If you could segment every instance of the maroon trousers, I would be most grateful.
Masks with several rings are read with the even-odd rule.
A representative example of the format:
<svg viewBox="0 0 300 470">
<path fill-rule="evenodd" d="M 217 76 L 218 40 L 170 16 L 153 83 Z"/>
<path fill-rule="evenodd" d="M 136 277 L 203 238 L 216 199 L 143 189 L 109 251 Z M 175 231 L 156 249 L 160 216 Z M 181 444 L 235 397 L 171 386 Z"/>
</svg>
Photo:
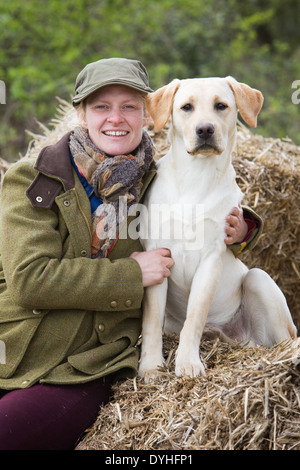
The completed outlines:
<svg viewBox="0 0 300 470">
<path fill-rule="evenodd" d="M 96 419 L 101 406 L 109 401 L 111 393 L 110 381 L 106 378 L 84 384 L 64 386 L 37 384 L 30 388 L 11 391 L 0 390 L 0 450 L 73 450 L 76 444 L 86 429 L 91 426 Z"/>
</svg>

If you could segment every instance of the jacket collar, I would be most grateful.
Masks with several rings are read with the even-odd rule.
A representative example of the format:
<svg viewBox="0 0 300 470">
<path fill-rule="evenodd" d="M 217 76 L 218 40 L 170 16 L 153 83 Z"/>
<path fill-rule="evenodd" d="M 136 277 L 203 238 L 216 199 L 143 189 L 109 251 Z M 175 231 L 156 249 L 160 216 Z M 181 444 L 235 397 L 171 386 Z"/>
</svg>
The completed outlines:
<svg viewBox="0 0 300 470">
<path fill-rule="evenodd" d="M 46 147 L 40 152 L 35 165 L 35 169 L 44 174 L 58 179 L 61 181 L 65 189 L 68 190 L 74 187 L 75 181 L 72 164 L 70 159 L 69 140 L 71 132 L 69 132 L 62 137 L 56 144 Z"/>
<path fill-rule="evenodd" d="M 51 208 L 56 198 L 63 188 L 67 191 L 75 186 L 75 181 L 72 163 L 71 162 L 68 141 L 69 143 L 70 131 L 59 141 L 56 144 L 43 148 L 39 155 L 34 166 L 38 173 L 36 177 L 28 188 L 26 194 L 34 207 L 47 208 Z"/>
</svg>

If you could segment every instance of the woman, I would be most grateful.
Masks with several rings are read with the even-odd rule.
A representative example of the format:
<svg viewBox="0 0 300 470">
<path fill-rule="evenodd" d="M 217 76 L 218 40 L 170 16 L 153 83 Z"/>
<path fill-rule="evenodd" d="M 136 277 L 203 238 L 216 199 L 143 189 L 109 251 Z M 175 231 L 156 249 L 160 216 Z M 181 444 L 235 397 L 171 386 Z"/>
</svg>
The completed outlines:
<svg viewBox="0 0 300 470">
<path fill-rule="evenodd" d="M 72 449 L 85 429 L 93 423 L 101 405 L 109 400 L 112 380 L 136 375 L 138 361 L 137 341 L 141 330 L 141 309 L 144 287 L 160 282 L 169 275 L 173 262 L 170 251 L 164 248 L 142 253 L 139 241 L 119 236 L 130 219 L 120 211 L 120 199 L 129 208 L 132 203 L 140 201 L 155 174 L 151 140 L 143 128 L 146 123 L 144 100 L 150 90 L 146 68 L 138 61 L 123 59 L 104 59 L 86 66 L 77 77 L 73 102 L 77 108 L 81 126 L 66 135 L 56 144 L 43 149 L 37 159 L 24 159 L 16 163 L 5 175 L 1 196 L 0 321 L 0 339 L 5 355 L 0 356 L 0 449 Z M 252 227 L 250 235 L 241 210 L 237 209 L 228 218 L 226 243 L 238 242 L 248 237 L 253 245 L 258 229 Z"/>
</svg>

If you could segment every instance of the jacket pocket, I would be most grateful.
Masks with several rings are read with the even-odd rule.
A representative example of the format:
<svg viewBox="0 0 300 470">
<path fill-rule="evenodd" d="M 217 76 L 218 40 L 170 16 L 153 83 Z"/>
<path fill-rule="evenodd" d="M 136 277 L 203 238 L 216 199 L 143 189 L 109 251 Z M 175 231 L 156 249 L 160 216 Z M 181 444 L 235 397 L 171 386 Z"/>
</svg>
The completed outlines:
<svg viewBox="0 0 300 470">
<path fill-rule="evenodd" d="M 0 366 L 0 378 L 9 378 L 13 375 L 23 358 L 30 342 L 36 331 L 41 321 L 41 318 L 35 317 L 36 318 L 27 319 L 22 321 L 3 323 L 1 324 L 0 333 L 0 339 L 2 348 L 2 358 Z"/>
<path fill-rule="evenodd" d="M 126 355 L 132 353 L 131 348 L 128 348 L 129 344 L 128 338 L 122 338 L 117 341 L 109 344 L 99 346 L 88 351 L 72 356 L 68 356 L 68 363 L 77 370 L 86 374 L 95 375 L 107 369 L 117 362 L 123 360 Z"/>
</svg>

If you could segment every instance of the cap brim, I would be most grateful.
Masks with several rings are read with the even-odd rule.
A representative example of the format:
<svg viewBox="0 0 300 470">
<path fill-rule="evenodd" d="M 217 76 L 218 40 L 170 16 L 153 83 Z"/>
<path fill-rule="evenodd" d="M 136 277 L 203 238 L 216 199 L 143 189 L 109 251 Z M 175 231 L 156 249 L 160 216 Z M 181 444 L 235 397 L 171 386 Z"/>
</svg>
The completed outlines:
<svg viewBox="0 0 300 470">
<path fill-rule="evenodd" d="M 117 80 L 108 80 L 105 82 L 101 81 L 101 83 L 95 85 L 84 92 L 80 93 L 72 98 L 72 103 L 74 104 L 78 104 L 85 99 L 90 95 L 99 89 L 109 85 L 122 85 L 135 89 L 140 92 L 146 94 L 153 92 L 153 91 L 150 87 L 140 86 L 135 83 L 128 81 L 123 80 L 119 80 L 115 79 Z"/>
</svg>

